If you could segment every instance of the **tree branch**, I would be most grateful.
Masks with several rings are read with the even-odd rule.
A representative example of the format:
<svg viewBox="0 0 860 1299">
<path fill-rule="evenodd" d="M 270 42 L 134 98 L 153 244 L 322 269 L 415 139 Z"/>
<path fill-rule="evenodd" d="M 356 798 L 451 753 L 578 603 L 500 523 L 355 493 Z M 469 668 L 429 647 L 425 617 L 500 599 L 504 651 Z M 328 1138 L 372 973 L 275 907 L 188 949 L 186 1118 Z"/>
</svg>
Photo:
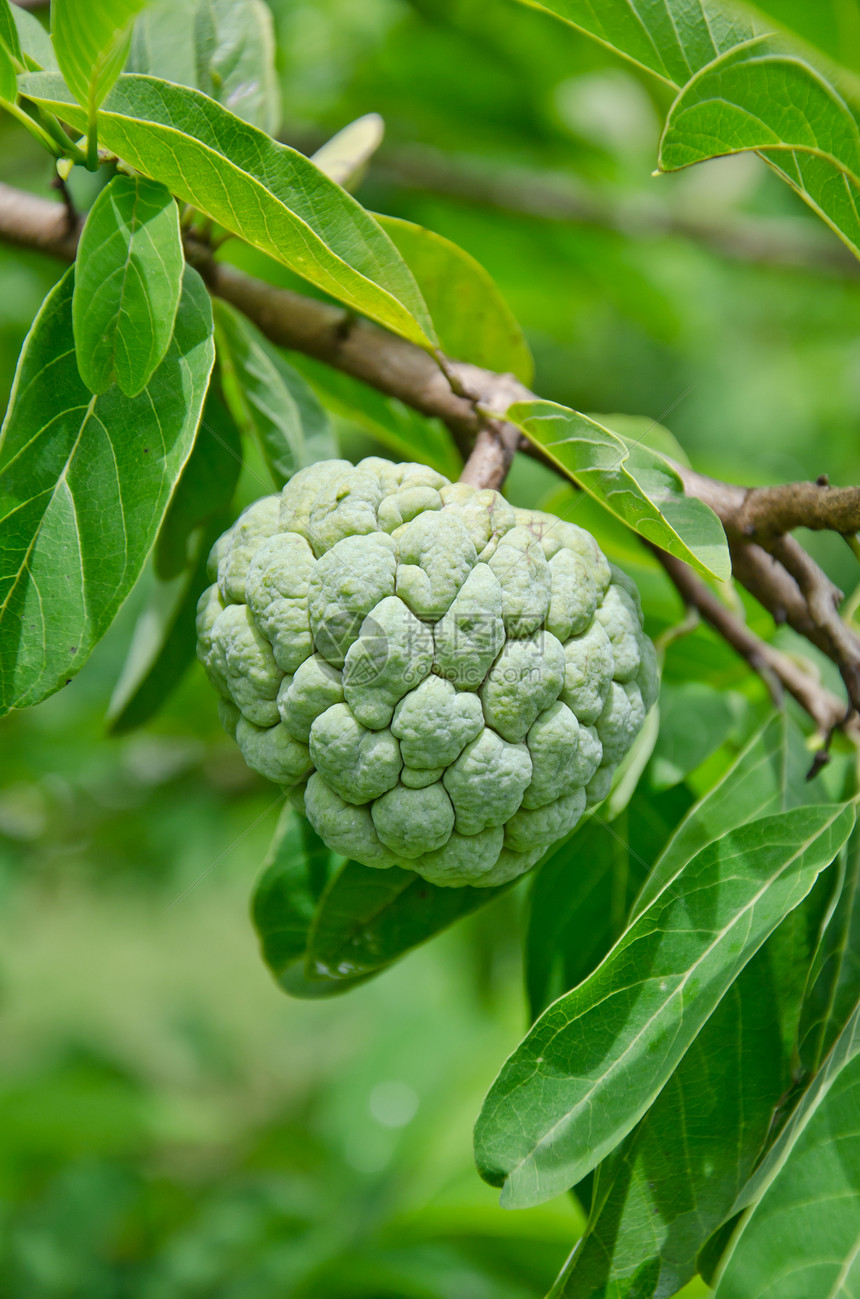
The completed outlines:
<svg viewBox="0 0 860 1299">
<path fill-rule="evenodd" d="M 860 531 L 860 487 L 833 488 L 824 474 L 815 482 L 797 482 L 774 486 L 746 488 L 710 478 L 682 465 L 675 465 L 687 493 L 696 496 L 711 506 L 721 519 L 728 535 L 761 543 L 800 527 L 816 530 L 830 530 L 849 536 Z"/>
<path fill-rule="evenodd" d="M 464 452 L 475 446 L 464 472 L 464 480 L 485 486 L 500 486 L 522 436 L 513 425 L 487 419 L 475 409 L 480 404 L 503 409 L 514 401 L 532 395 L 510 375 L 497 375 L 466 364 L 442 359 L 442 364 L 423 350 L 365 321 L 356 320 L 347 310 L 271 285 L 214 258 L 210 246 L 190 232 L 185 239 L 187 261 L 199 271 L 211 292 L 242 311 L 275 344 L 307 354 L 398 399 L 424 415 L 442 419 Z M 70 227 L 64 207 L 0 182 L 0 238 L 19 246 L 35 249 L 71 262 L 74 258 L 82 222 Z"/>
<path fill-rule="evenodd" d="M 777 704 L 782 688 L 791 694 L 812 718 L 827 743 L 834 729 L 842 726 L 855 740 L 860 740 L 860 720 L 856 717 L 847 718 L 845 703 L 821 685 L 810 669 L 805 669 L 795 660 L 760 638 L 719 600 L 715 593 L 683 562 L 652 545 L 646 543 L 665 569 L 687 607 L 695 609 L 765 681 Z"/>
<path fill-rule="evenodd" d="M 522 439 L 516 426 L 481 413 L 486 410 L 505 410 L 514 400 L 529 400 L 534 396 L 511 375 L 498 374 L 427 352 L 339 308 L 266 283 L 217 260 L 209 246 L 192 232 L 186 238 L 186 256 L 203 276 L 211 292 L 239 308 L 272 342 L 315 357 L 398 399 L 427 416 L 442 419 L 464 451 L 471 447 L 462 480 L 483 487 L 500 487 Z M 860 639 L 841 620 L 836 609 L 842 595 L 788 532 L 798 526 L 832 530 L 850 536 L 860 530 L 860 488 L 830 488 L 826 480 L 749 489 L 712 479 L 676 464 L 686 492 L 708 503 L 723 523 L 730 545 L 735 576 L 779 622 L 787 622 L 837 663 L 845 681 L 851 708 L 860 712 Z M 0 238 L 72 261 L 81 224 L 71 227 L 67 211 L 57 204 L 0 183 Z M 721 615 L 720 632 L 752 663 L 750 646 Z M 811 714 L 822 726 L 834 713 L 817 701 Z M 779 679 L 798 698 L 804 682 L 787 683 L 784 664 Z M 699 608 L 703 592 L 687 584 Z M 717 600 L 712 615 L 724 608 Z"/>
</svg>

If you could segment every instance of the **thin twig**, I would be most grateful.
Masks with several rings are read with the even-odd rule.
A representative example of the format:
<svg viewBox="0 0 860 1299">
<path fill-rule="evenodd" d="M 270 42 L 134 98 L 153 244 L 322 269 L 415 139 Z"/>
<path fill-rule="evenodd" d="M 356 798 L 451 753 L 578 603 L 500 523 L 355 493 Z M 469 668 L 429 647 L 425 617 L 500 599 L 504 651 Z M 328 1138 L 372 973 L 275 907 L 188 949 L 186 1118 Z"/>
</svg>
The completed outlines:
<svg viewBox="0 0 860 1299">
<path fill-rule="evenodd" d="M 686 607 L 694 609 L 721 635 L 764 681 L 776 703 L 780 702 L 780 689 L 784 689 L 795 698 L 816 723 L 825 742 L 836 728 L 842 726 L 856 739 L 860 739 L 860 722 L 855 716 L 846 722 L 846 704 L 821 685 L 810 669 L 804 669 L 797 661 L 763 640 L 750 630 L 684 562 L 653 546 L 649 545 L 679 592 Z"/>
</svg>

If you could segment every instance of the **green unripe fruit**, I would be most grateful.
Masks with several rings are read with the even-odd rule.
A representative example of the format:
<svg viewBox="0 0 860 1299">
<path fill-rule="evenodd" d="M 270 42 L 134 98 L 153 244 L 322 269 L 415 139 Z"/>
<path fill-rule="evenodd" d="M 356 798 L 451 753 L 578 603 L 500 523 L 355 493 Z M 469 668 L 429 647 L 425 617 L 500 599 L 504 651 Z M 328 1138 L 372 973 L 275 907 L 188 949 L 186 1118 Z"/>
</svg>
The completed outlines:
<svg viewBox="0 0 860 1299">
<path fill-rule="evenodd" d="M 209 559 L 214 583 L 200 598 L 197 653 L 222 700 L 221 715 L 251 768 L 288 789 L 331 850 L 378 868 L 400 865 L 444 886 L 497 885 L 519 876 L 574 827 L 587 805 L 605 797 L 615 767 L 632 745 L 658 690 L 655 650 L 644 635 L 638 596 L 629 578 L 611 569 L 593 538 L 583 528 L 541 512 L 515 510 L 498 493 L 451 482 L 427 466 L 369 458 L 354 467 L 343 461 L 323 461 L 294 475 L 281 494 L 254 503 L 216 544 Z"/>
</svg>

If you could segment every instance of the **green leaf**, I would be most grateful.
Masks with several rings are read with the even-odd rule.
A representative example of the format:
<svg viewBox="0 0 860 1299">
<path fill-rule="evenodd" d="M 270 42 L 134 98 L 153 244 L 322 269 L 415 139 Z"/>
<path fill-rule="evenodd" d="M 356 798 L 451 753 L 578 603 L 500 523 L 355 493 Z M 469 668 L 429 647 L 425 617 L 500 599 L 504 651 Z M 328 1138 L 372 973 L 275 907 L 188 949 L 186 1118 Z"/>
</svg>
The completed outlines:
<svg viewBox="0 0 860 1299">
<path fill-rule="evenodd" d="M 610 0 L 597 6 L 587 0 L 553 0 L 549 5 L 523 1 L 560 17 L 683 92 L 673 106 L 661 146 L 660 167 L 669 171 L 709 157 L 755 149 L 860 256 L 860 219 L 856 216 L 858 100 L 851 78 L 839 85 L 820 67 L 812 68 L 802 53 L 794 54 L 769 38 L 756 38 L 773 24 L 737 7 L 735 13 L 713 0 Z M 828 49 L 856 66 L 858 57 L 849 51 L 858 20 L 848 12 L 853 6 L 840 6 L 831 14 L 830 37 L 821 38 Z M 815 39 L 821 36 L 820 6 L 807 6 L 801 34 Z M 789 23 L 796 3 L 763 6 Z"/>
<path fill-rule="evenodd" d="M 830 864 L 850 832 L 854 817 L 853 804 L 802 808 L 752 822 L 709 843 L 631 925 L 595 973 L 546 1011 L 505 1066 L 492 1088 L 476 1125 L 476 1158 L 483 1178 L 503 1188 L 503 1205 L 528 1208 L 576 1184 L 628 1134 L 658 1096 L 685 1053 L 740 972 L 778 924 L 810 891 L 818 874 Z"/>
<path fill-rule="evenodd" d="M 19 6 L 13 6 L 15 23 L 25 65 L 32 70 L 58 71 L 59 67 L 49 33 L 45 29 L 34 14 Z"/>
<path fill-rule="evenodd" d="M 155 575 L 164 583 L 180 575 L 190 563 L 189 541 L 198 528 L 225 513 L 232 499 L 242 467 L 242 447 L 238 430 L 216 390 L 214 379 L 209 390 L 192 451 L 179 479 L 160 529 L 154 552 Z"/>
<path fill-rule="evenodd" d="M 239 433 L 212 384 L 208 393 L 191 454 L 184 467 L 163 520 L 153 553 L 154 587 L 134 630 L 128 654 L 109 706 L 107 718 L 111 734 L 123 733 L 145 723 L 156 713 L 196 656 L 196 604 L 202 590 L 208 585 L 207 557 L 214 542 L 232 520 L 228 511 L 243 463 Z"/>
<path fill-rule="evenodd" d="M 294 353 L 292 360 L 295 367 L 306 377 L 329 410 L 364 429 L 397 459 L 408 460 L 419 459 L 452 479 L 459 478 L 463 463 L 449 431 L 440 421 L 424 417 L 395 398 L 388 397 L 352 376 L 307 356 Z"/>
<path fill-rule="evenodd" d="M 602 804 L 602 816 L 609 822 L 614 821 L 627 807 L 650 760 L 660 730 L 660 711 L 658 703 L 648 714 L 642 728 L 625 756 L 621 759 L 612 778 L 610 792 Z"/>
<path fill-rule="evenodd" d="M 740 1205 L 752 1203 L 734 1235 L 722 1263 L 716 1290 L 717 1299 L 793 1299 L 797 1296 L 827 1299 L 850 1299 L 860 1282 L 860 1234 L 857 1209 L 860 1191 L 860 1029 L 860 1004 L 856 1009 L 769 1153 L 740 1197 Z"/>
<path fill-rule="evenodd" d="M 858 214 L 860 175 L 860 99 L 852 80 L 840 86 L 824 71 L 809 64 L 803 56 L 767 37 L 753 40 L 714 61 L 689 82 L 671 109 L 661 143 L 659 166 L 668 172 L 717 155 L 760 149 L 782 176 L 855 252 L 860 256 L 860 218 Z"/>
<path fill-rule="evenodd" d="M 234 114 L 270 134 L 275 134 L 280 123 L 280 91 L 274 63 L 275 39 L 271 10 L 262 0 L 198 0 L 195 16 L 196 58 L 196 85 L 205 93 L 222 104 Z"/>
<path fill-rule="evenodd" d="M 513 404 L 504 416 L 522 429 L 531 442 L 545 453 L 561 471 L 645 539 L 692 565 L 698 572 L 725 580 L 731 575 L 731 565 L 724 531 L 715 513 L 700 501 L 686 496 L 679 475 L 665 458 L 641 444 L 630 447 L 618 436 L 583 415 L 552 402 L 537 400 Z"/>
<path fill-rule="evenodd" d="M 368 113 L 349 124 L 319 148 L 312 156 L 312 161 L 335 182 L 350 190 L 356 187 L 363 175 L 369 161 L 380 145 L 384 135 L 384 121 L 378 113 Z"/>
<path fill-rule="evenodd" d="M 304 817 L 284 806 L 262 874 L 255 889 L 252 904 L 252 919 L 260 941 L 263 958 L 281 988 L 290 995 L 307 998 L 322 997 L 346 990 L 360 979 L 334 986 L 308 983 L 304 975 L 305 954 L 308 936 L 318 902 L 333 868 L 334 858 Z"/>
<path fill-rule="evenodd" d="M 646 881 L 633 909 L 634 918 L 646 908 L 702 848 L 720 835 L 761 817 L 822 800 L 826 795 L 819 781 L 810 783 L 805 779 L 811 762 L 801 730 L 784 712 L 771 717 L 757 734 L 753 736 L 732 765 L 692 809 L 677 828 Z"/>
<path fill-rule="evenodd" d="M 96 111 L 121 72 L 128 53 L 134 19 L 147 0 L 51 0 L 51 35 L 59 67 L 67 86 L 84 110 L 80 129 L 84 131 L 95 121 Z"/>
<path fill-rule="evenodd" d="M 860 995 L 860 835 L 855 831 L 847 847 L 844 877 L 838 899 L 824 931 L 804 1004 L 799 1037 L 799 1056 L 804 1066 L 814 1071 L 832 1046 L 839 1033 L 847 1022 Z"/>
<path fill-rule="evenodd" d="M 688 682 L 676 683 L 662 682 L 660 702 L 660 730 L 651 759 L 650 776 L 656 789 L 670 788 L 692 772 L 728 739 L 743 720 L 746 712 L 746 701 L 739 693 L 716 688 L 704 682 Z M 690 717 L 696 717 L 696 726 L 690 726 Z"/>
<path fill-rule="evenodd" d="M 309 983 L 327 985 L 333 991 L 345 980 L 350 984 L 380 972 L 397 959 L 450 925 L 456 920 L 484 906 L 510 886 L 504 885 L 494 888 L 447 888 L 435 886 L 412 872 L 393 867 L 381 871 L 350 861 L 334 876 L 319 903 L 308 942 L 305 973 Z"/>
<path fill-rule="evenodd" d="M 260 0 L 160 0 L 148 5 L 135 25 L 126 71 L 147 74 L 203 91 L 241 118 L 273 135 L 280 120 L 280 94 L 274 62 L 275 46 L 270 9 Z"/>
<path fill-rule="evenodd" d="M 629 446 L 642 445 L 689 468 L 690 460 L 680 443 L 666 427 L 648 417 L 615 413 L 606 415 L 589 412 L 588 417 L 617 435 Z"/>
<path fill-rule="evenodd" d="M 326 415 L 308 384 L 246 318 L 225 303 L 216 300 L 214 307 L 217 348 L 225 399 L 233 417 L 241 431 L 256 440 L 277 487 L 281 487 L 298 469 L 336 454 L 336 445 Z"/>
<path fill-rule="evenodd" d="M 846 3 L 842 0 L 819 0 L 812 6 L 805 0 L 755 0 L 754 12 L 767 19 L 768 30 L 781 27 L 815 46 L 829 58 L 855 71 L 860 71 L 860 8 L 854 3 Z"/>
<path fill-rule="evenodd" d="M 623 1295 L 644 1266 L 652 1285 L 631 1291 L 640 1299 L 656 1294 L 673 1295 L 694 1275 L 697 1254 L 704 1240 L 722 1220 L 749 1175 L 770 1126 L 773 1108 L 790 1079 L 790 1068 L 780 1038 L 777 1012 L 780 990 L 767 951 L 776 933 L 728 992 L 654 1104 L 619 1150 L 601 1165 L 596 1175 L 598 1196 L 586 1231 L 551 1292 L 551 1299 L 578 1299 L 583 1295 Z"/>
<path fill-rule="evenodd" d="M 138 395 L 164 357 L 172 335 L 182 285 L 184 262 L 177 205 L 166 187 L 142 177 L 115 176 L 99 194 L 85 222 L 76 259 L 72 315 L 78 366 L 81 377 L 93 393 L 104 394 L 115 380 L 126 396 Z"/>
<path fill-rule="evenodd" d="M 9 103 L 14 103 L 17 97 L 17 74 L 12 58 L 4 44 L 0 43 L 0 100 Z"/>
<path fill-rule="evenodd" d="M 415 277 L 436 329 L 441 348 L 450 358 L 468 362 L 495 371 L 512 373 L 526 385 L 532 382 L 534 371 L 533 360 L 521 328 L 491 277 L 477 261 L 451 241 L 429 230 L 400 218 L 377 215 L 377 219 L 389 236 Z"/>
<path fill-rule="evenodd" d="M 521 0 L 533 8 L 538 8 L 555 15 L 672 85 L 682 86 L 697 70 L 716 57 L 754 34 L 753 22 L 744 14 L 734 14 L 719 0 L 630 0 L 565 0 L 538 3 L 534 0 Z"/>
<path fill-rule="evenodd" d="M 526 985 L 533 1020 L 554 1000 L 589 976 L 623 930 L 631 904 L 674 826 L 691 804 L 691 795 L 682 787 L 660 794 L 640 789 L 620 816 L 611 825 L 598 813 L 593 813 L 561 848 L 552 853 L 536 873 L 531 895 L 525 950 Z"/>
<path fill-rule="evenodd" d="M 435 343 L 432 324 L 413 277 L 386 234 L 363 208 L 298 152 L 276 142 L 197 91 L 140 75 L 121 76 L 99 115 L 99 141 L 140 172 L 166 185 L 172 192 L 229 230 L 347 305 L 425 348 Z M 80 130 L 85 126 L 84 114 L 73 103 L 61 81 L 52 74 L 30 74 L 19 81 L 21 92 Z"/>
<path fill-rule="evenodd" d="M 23 66 L 23 56 L 16 21 L 9 0 L 0 0 L 0 48 L 6 51 L 13 61 Z"/>
<path fill-rule="evenodd" d="M 159 710 L 195 658 L 196 648 L 195 612 L 198 599 L 207 584 L 207 555 L 220 530 L 198 531 L 190 566 L 169 582 L 156 581 L 149 601 L 137 620 L 126 659 L 109 704 L 106 720 L 110 734 L 123 734 L 149 721 Z"/>
<path fill-rule="evenodd" d="M 140 573 L 154 541 L 172 491 L 191 449 L 214 358 L 211 309 L 208 295 L 197 273 L 186 267 L 181 304 L 168 354 L 138 398 L 127 398 L 115 387 L 99 398 L 89 393 L 79 376 L 72 335 L 73 269 L 69 270 L 44 302 L 23 348 L 0 441 L 0 552 L 4 557 L 0 591 L 0 712 L 33 704 L 60 688 L 76 674 L 109 625 Z"/>
<path fill-rule="evenodd" d="M 198 89 L 195 38 L 195 24 L 196 0 L 154 0 L 142 12 L 135 23 L 125 72 L 157 76 L 166 81 Z"/>
</svg>

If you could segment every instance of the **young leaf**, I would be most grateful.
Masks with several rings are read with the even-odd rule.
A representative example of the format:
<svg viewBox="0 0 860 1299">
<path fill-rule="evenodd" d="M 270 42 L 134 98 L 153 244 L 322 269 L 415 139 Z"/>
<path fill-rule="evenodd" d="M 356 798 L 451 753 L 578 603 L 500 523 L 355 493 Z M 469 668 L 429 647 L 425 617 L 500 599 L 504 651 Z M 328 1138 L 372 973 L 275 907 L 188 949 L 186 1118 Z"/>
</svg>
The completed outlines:
<svg viewBox="0 0 860 1299">
<path fill-rule="evenodd" d="M 160 529 L 154 552 L 155 575 L 164 583 L 184 572 L 189 563 L 189 539 L 198 528 L 226 512 L 234 493 L 242 467 L 242 446 L 238 430 L 217 391 L 214 379 L 209 390 L 192 451 L 178 482 Z"/>
<path fill-rule="evenodd" d="M 225 400 L 236 423 L 243 433 L 256 439 L 277 487 L 281 487 L 298 469 L 336 454 L 336 446 L 326 414 L 306 382 L 246 318 L 225 303 L 216 300 L 214 307 L 217 348 Z"/>
<path fill-rule="evenodd" d="M 583 415 L 552 402 L 539 400 L 512 404 L 505 415 L 571 479 L 645 539 L 691 564 L 698 572 L 724 580 L 732 574 L 725 534 L 716 514 L 700 500 L 686 496 L 679 475 L 663 456 L 641 445 L 629 446 L 619 437 Z"/>
<path fill-rule="evenodd" d="M 766 1294 L 773 1299 L 793 1299 L 797 1296 L 850 1297 L 860 1281 L 860 1240 L 857 1207 L 860 1196 L 860 1129 L 856 1120 L 860 1109 L 860 1008 L 859 1004 L 769 1153 L 741 1195 L 737 1206 L 752 1205 L 735 1232 L 720 1268 L 715 1299 L 747 1299 Z"/>
<path fill-rule="evenodd" d="M 187 267 L 174 335 L 166 357 L 138 397 L 128 398 L 115 387 L 99 398 L 88 392 L 78 373 L 72 334 L 73 268 L 68 271 L 43 304 L 23 348 L 0 441 L 0 545 L 5 561 L 0 587 L 0 713 L 33 704 L 60 688 L 75 675 L 108 627 L 138 576 L 154 541 L 174 486 L 191 449 L 214 358 L 211 306 L 198 274 Z"/>
<path fill-rule="evenodd" d="M 306 998 L 324 997 L 344 991 L 362 980 L 344 980 L 336 985 L 307 982 L 304 973 L 305 955 L 308 936 L 318 902 L 333 868 L 334 858 L 304 817 L 284 806 L 263 870 L 252 899 L 252 919 L 260 941 L 263 959 L 281 988 L 290 995 Z"/>
<path fill-rule="evenodd" d="M 431 321 L 411 273 L 378 223 L 353 199 L 300 153 L 276 142 L 197 91 L 144 76 L 127 75 L 120 78 L 99 116 L 99 140 L 137 170 L 167 186 L 171 191 L 228 230 L 267 253 L 348 306 L 422 346 L 436 342 Z M 38 73 L 20 79 L 21 93 L 46 107 L 77 129 L 85 128 L 85 118 L 56 75 Z"/>
<path fill-rule="evenodd" d="M 157 713 L 195 658 L 196 642 L 195 614 L 198 598 L 207 584 L 207 555 L 218 534 L 215 529 L 198 531 L 191 563 L 187 569 L 167 583 L 157 580 L 147 605 L 138 618 L 124 666 L 111 698 L 107 714 L 108 731 L 112 734 L 122 734 L 144 724 Z"/>
<path fill-rule="evenodd" d="M 276 132 L 280 123 L 280 91 L 274 63 L 275 40 L 271 10 L 260 0 L 198 0 L 195 13 L 196 84 L 203 92 L 219 102 L 237 116 L 271 134 Z"/>
<path fill-rule="evenodd" d="M 532 382 L 534 370 L 533 360 L 522 330 L 491 277 L 478 262 L 456 244 L 433 232 L 401 218 L 377 215 L 378 219 L 414 275 L 435 326 L 442 350 L 450 357 L 500 372 L 511 372 L 526 385 Z"/>
<path fill-rule="evenodd" d="M 655 74 L 671 85 L 681 86 L 700 68 L 717 56 L 753 35 L 755 30 L 749 17 L 728 11 L 728 6 L 715 0 L 664 0 L 656 4 L 648 0 L 601 0 L 599 5 L 590 0 L 542 0 L 538 5 L 532 0 L 521 1 L 551 13 L 583 31 L 639 66 Z"/>
<path fill-rule="evenodd" d="M 177 205 L 167 188 L 144 177 L 115 176 L 97 197 L 83 228 L 76 261 L 72 316 L 78 366 L 81 377 L 93 393 L 104 394 L 114 381 L 128 397 L 138 395 L 164 357 L 172 335 L 182 285 L 184 261 Z"/>
<path fill-rule="evenodd" d="M 370 159 L 381 144 L 384 133 L 384 121 L 378 113 L 369 113 L 350 123 L 318 149 L 312 156 L 312 161 L 335 182 L 352 191 L 360 180 Z"/>
<path fill-rule="evenodd" d="M 310 933 L 306 961 L 306 979 L 312 984 L 323 983 L 335 989 L 339 983 L 378 974 L 398 958 L 451 925 L 456 920 L 482 907 L 510 886 L 504 885 L 494 888 L 448 888 L 436 886 L 409 871 L 394 867 L 384 870 L 368 868 L 356 862 L 347 862 L 333 878 L 320 901 Z"/>
<path fill-rule="evenodd" d="M 85 112 L 80 130 L 85 130 L 95 121 L 97 109 L 120 74 L 128 53 L 133 21 L 147 0 L 51 0 L 51 35 L 58 63 L 66 84 Z"/>
<path fill-rule="evenodd" d="M 714 156 L 760 149 L 782 176 L 860 257 L 860 221 L 857 202 L 860 183 L 860 97 L 852 84 L 838 85 L 821 70 L 810 65 L 802 55 L 782 47 L 771 38 L 757 38 L 727 53 L 706 67 L 684 87 L 669 115 L 660 148 L 659 164 L 662 170 L 671 171 Z"/>
<path fill-rule="evenodd" d="M 830 864 L 850 832 L 854 817 L 853 804 L 804 808 L 755 821 L 709 843 L 631 925 L 594 974 L 546 1011 L 505 1066 L 491 1089 L 476 1126 L 476 1158 L 483 1178 L 503 1188 L 502 1204 L 528 1208 L 576 1184 L 627 1135 L 655 1100 L 684 1054 L 746 964 L 782 920 L 810 891 L 818 874 Z"/>
</svg>

